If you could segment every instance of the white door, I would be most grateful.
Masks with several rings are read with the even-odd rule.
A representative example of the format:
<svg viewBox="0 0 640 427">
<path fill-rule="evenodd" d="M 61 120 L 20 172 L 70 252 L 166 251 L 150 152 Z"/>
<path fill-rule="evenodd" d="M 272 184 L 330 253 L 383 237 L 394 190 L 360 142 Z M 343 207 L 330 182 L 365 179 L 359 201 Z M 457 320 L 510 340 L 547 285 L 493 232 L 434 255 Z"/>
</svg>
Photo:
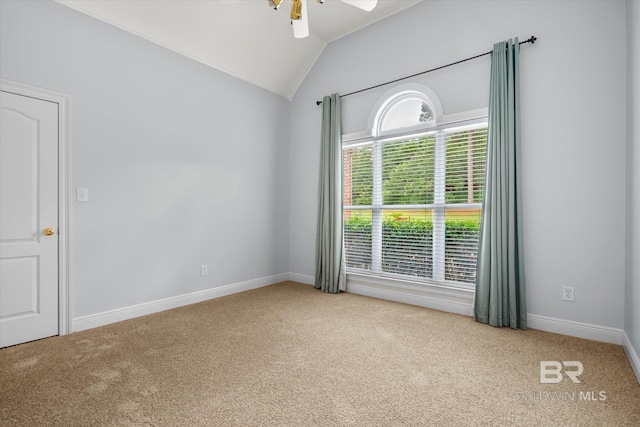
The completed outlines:
<svg viewBox="0 0 640 427">
<path fill-rule="evenodd" d="M 58 294 L 58 104 L 56 103 L 0 91 L 0 348 L 59 334 Z"/>
</svg>

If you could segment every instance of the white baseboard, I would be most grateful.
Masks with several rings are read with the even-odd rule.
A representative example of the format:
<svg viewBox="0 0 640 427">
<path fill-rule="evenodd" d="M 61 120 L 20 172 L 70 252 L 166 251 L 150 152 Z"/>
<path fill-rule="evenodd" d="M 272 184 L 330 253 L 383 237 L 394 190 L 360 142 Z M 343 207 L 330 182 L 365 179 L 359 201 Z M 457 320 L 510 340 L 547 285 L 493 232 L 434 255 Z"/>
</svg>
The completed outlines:
<svg viewBox="0 0 640 427">
<path fill-rule="evenodd" d="M 295 273 L 285 273 L 277 275 L 222 286 L 192 293 L 135 305 L 72 319 L 71 331 L 76 332 L 183 306 L 266 286 L 289 280 L 313 286 L 315 280 L 312 276 Z M 414 288 L 405 289 L 374 284 L 365 284 L 357 280 L 350 280 L 347 285 L 347 292 L 382 299 L 414 305 L 464 315 L 472 315 L 472 299 L 446 291 L 418 291 Z M 623 330 L 619 329 L 543 316 L 528 314 L 528 326 L 533 329 L 604 342 L 623 345 L 634 370 L 640 382 L 640 358 Z"/>
<path fill-rule="evenodd" d="M 315 277 L 309 275 L 305 275 L 296 273 L 291 273 L 290 271 L 289 276 L 289 280 L 292 281 L 299 283 L 310 285 L 314 285 L 315 283 Z"/>
<path fill-rule="evenodd" d="M 444 295 L 439 295 L 427 292 L 419 292 L 400 289 L 392 289 L 388 287 L 357 283 L 347 281 L 346 291 L 350 293 L 408 304 L 448 312 L 469 316 L 472 312 L 472 302 L 449 297 Z"/>
<path fill-rule="evenodd" d="M 413 305 L 466 315 L 471 315 L 471 298 L 466 301 L 462 301 L 458 298 L 451 298 L 446 295 L 435 294 L 415 289 L 401 289 L 378 283 L 368 283 L 355 275 L 348 275 L 346 292 L 370 297 Z M 315 277 L 296 273 L 289 273 L 289 280 L 304 284 L 314 285 Z"/>
<path fill-rule="evenodd" d="M 630 363 L 638 381 L 640 384 L 640 358 L 636 350 L 633 346 L 626 332 L 623 332 L 623 346 Z"/>
<path fill-rule="evenodd" d="M 346 291 L 351 293 L 439 310 L 464 315 L 473 315 L 473 292 L 445 288 L 405 285 L 360 275 L 350 274 L 348 278 Z M 623 343 L 623 330 L 615 328 L 549 317 L 532 314 L 528 314 L 528 326 L 531 328 L 564 335 L 621 345 Z M 290 273 L 290 280 L 305 283 L 313 283 L 313 277 Z M 627 347 L 633 349 L 629 343 Z M 639 367 L 640 363 L 636 363 Z"/>
<path fill-rule="evenodd" d="M 528 314 L 528 327 L 554 333 L 603 342 L 621 345 L 623 340 L 623 330 L 615 328 L 608 327 L 554 318 L 543 316 Z"/>
<path fill-rule="evenodd" d="M 71 331 L 76 332 L 142 316 L 225 296 L 274 284 L 284 281 L 289 280 L 289 273 L 276 275 L 218 287 L 168 298 L 121 308 L 72 319 Z"/>
<path fill-rule="evenodd" d="M 417 287 L 398 288 L 394 286 L 390 286 L 386 285 L 381 281 L 369 278 L 364 278 L 357 275 L 349 274 L 347 280 L 346 292 L 386 300 L 404 303 L 449 312 L 466 315 L 471 315 L 472 294 L 465 292 L 455 295 L 451 292 L 435 292 L 425 291 Z M 315 281 L 315 277 L 296 273 L 289 273 L 289 280 L 304 284 L 314 285 Z"/>
</svg>

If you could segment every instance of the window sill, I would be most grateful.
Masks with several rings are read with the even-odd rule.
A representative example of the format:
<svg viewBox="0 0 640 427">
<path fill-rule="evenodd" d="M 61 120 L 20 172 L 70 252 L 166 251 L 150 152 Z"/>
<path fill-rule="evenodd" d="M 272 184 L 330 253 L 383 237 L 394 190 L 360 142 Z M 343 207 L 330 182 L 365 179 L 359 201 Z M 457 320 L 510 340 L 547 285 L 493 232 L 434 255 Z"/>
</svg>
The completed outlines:
<svg viewBox="0 0 640 427">
<path fill-rule="evenodd" d="M 445 285 L 413 282 L 387 277 L 380 277 L 358 272 L 348 272 L 346 291 L 351 293 L 419 306 L 464 315 L 472 315 L 472 309 L 475 290 L 463 285 L 459 287 Z"/>
</svg>

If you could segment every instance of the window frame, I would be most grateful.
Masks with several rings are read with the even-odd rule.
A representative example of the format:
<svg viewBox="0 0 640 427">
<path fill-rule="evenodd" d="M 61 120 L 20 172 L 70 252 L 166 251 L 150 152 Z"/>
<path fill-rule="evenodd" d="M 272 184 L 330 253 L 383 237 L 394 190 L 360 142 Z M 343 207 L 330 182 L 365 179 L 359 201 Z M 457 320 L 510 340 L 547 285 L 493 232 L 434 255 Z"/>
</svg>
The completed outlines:
<svg viewBox="0 0 640 427">
<path fill-rule="evenodd" d="M 382 98 L 372 112 L 369 123 L 370 127 L 368 131 L 358 132 L 342 135 L 342 150 L 363 145 L 371 145 L 374 150 L 381 150 L 383 142 L 406 140 L 431 134 L 442 136 L 453 128 L 474 127 L 487 123 L 488 109 L 483 108 L 445 116 L 442 112 L 440 102 L 432 91 L 415 91 L 415 85 L 409 90 L 398 89 Z M 437 267 L 434 254 L 433 278 L 425 278 L 381 271 L 381 265 L 376 265 L 383 259 L 380 252 L 382 235 L 377 237 L 381 242 L 372 242 L 372 251 L 371 270 L 366 270 L 347 267 L 348 277 L 357 277 L 374 282 L 402 287 L 419 285 L 422 289 L 426 286 L 441 290 L 445 289 L 471 291 L 475 291 L 475 284 L 444 280 L 444 232 L 442 232 L 441 242 L 437 244 L 442 251 L 441 262 Z M 382 132 L 381 125 L 385 113 L 391 110 L 397 103 L 410 98 L 416 98 L 426 102 L 434 114 L 434 121 L 421 126 L 414 126 Z M 423 205 L 385 205 L 372 194 L 371 205 L 343 206 L 343 211 L 371 210 L 373 224 L 374 210 L 380 211 L 377 217 L 380 222 L 385 209 L 420 208 L 438 209 L 444 217 L 447 208 L 482 208 L 482 202 L 469 204 L 447 203 L 442 193 L 442 201 L 437 204 L 434 196 L 434 203 Z M 373 181 L 381 180 L 383 174 L 374 172 Z M 379 187 L 378 198 L 381 194 L 381 183 L 377 183 Z M 441 279 L 435 278 L 436 266 L 438 270 L 438 275 Z M 447 150 L 443 140 L 440 148 Z M 374 233 L 375 224 L 371 230 Z M 371 240 L 377 240 L 374 235 Z M 374 164 L 374 171 L 378 168 Z M 377 232 L 381 232 L 381 226 Z"/>
</svg>

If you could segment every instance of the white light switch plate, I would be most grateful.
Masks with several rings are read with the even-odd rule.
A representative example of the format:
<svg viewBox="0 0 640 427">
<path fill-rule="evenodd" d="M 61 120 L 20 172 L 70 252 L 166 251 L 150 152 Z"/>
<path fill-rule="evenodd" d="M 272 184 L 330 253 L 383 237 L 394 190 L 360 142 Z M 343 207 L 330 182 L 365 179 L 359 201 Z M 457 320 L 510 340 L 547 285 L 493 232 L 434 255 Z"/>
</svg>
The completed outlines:
<svg viewBox="0 0 640 427">
<path fill-rule="evenodd" d="M 79 202 L 88 202 L 88 189 L 86 188 L 77 188 L 76 191 L 76 200 Z"/>
</svg>

